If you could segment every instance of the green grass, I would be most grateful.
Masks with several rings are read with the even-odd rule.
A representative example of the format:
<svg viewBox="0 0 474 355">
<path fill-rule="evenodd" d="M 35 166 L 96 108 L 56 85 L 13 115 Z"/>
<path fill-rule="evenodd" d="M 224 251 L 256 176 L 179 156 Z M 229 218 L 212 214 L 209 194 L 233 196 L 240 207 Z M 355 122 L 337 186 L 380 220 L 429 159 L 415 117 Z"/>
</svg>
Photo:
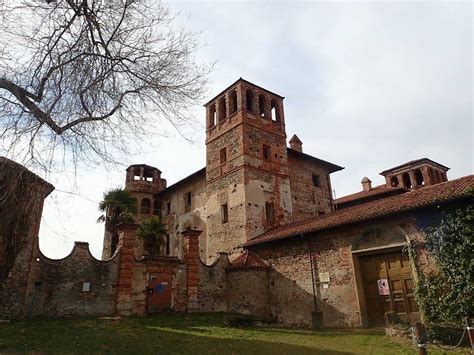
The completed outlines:
<svg viewBox="0 0 474 355">
<path fill-rule="evenodd" d="M 104 320 L 95 318 L 47 319 L 34 319 L 0 324 L 0 355 L 19 352 L 71 354 L 69 353 L 151 354 L 274 354 L 414 354 L 414 347 L 408 342 L 398 342 L 384 335 L 382 331 L 364 330 L 353 330 L 349 331 L 335 330 L 316 331 L 303 329 L 272 327 L 231 327 L 228 322 L 231 316 L 222 314 L 192 314 L 164 313 L 143 318 L 124 318 L 118 321 Z"/>
</svg>

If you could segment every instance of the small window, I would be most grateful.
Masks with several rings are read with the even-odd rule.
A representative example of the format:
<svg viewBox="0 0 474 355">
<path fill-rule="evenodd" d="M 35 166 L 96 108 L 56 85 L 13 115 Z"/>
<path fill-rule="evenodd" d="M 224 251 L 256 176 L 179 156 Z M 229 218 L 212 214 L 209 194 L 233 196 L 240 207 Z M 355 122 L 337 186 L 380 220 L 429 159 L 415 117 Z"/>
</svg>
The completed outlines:
<svg viewBox="0 0 474 355">
<path fill-rule="evenodd" d="M 154 200 L 153 214 L 156 215 L 160 215 L 161 207 L 160 201 L 158 200 Z"/>
<path fill-rule="evenodd" d="M 270 161 L 271 159 L 271 150 L 269 145 L 264 144 L 263 147 L 262 152 L 263 150 L 263 159 L 266 161 Z"/>
<path fill-rule="evenodd" d="M 265 211 L 266 221 L 272 223 L 274 222 L 274 204 L 270 202 L 266 202 L 265 205 Z"/>
<path fill-rule="evenodd" d="M 254 111 L 253 106 L 254 108 L 254 94 L 252 90 L 248 89 L 246 91 L 246 107 L 247 111 L 252 112 Z"/>
<path fill-rule="evenodd" d="M 404 187 L 408 189 L 412 188 L 411 180 L 409 175 L 408 173 L 404 173 L 402 176 Z"/>
<path fill-rule="evenodd" d="M 150 214 L 151 210 L 151 203 L 150 199 L 146 198 L 143 198 L 141 202 L 141 214 Z"/>
<path fill-rule="evenodd" d="M 189 192 L 185 194 L 185 213 L 190 212 L 192 203 L 192 194 L 193 193 Z"/>
<path fill-rule="evenodd" d="M 167 202 L 166 209 L 166 213 L 168 216 L 171 212 L 171 201 L 169 201 L 170 202 Z"/>
<path fill-rule="evenodd" d="M 228 222 L 228 203 L 221 205 L 221 221 L 223 224 Z"/>
<path fill-rule="evenodd" d="M 320 175 L 316 174 L 313 174 L 312 177 L 313 186 L 319 188 L 321 186 Z"/>
<path fill-rule="evenodd" d="M 396 187 L 399 186 L 399 182 L 397 177 L 396 176 L 392 176 L 394 177 L 391 177 L 390 182 L 391 180 L 391 185 L 392 187 Z"/>
<path fill-rule="evenodd" d="M 237 112 L 237 94 L 235 90 L 230 93 L 230 114 Z"/>
<path fill-rule="evenodd" d="M 218 118 L 219 122 L 223 121 L 226 117 L 226 98 L 224 97 L 220 99 L 218 105 Z"/>
<path fill-rule="evenodd" d="M 265 117 L 265 112 L 266 100 L 264 95 L 259 95 L 259 114 L 261 117 Z"/>
<path fill-rule="evenodd" d="M 227 157 L 226 148 L 222 148 L 220 151 L 220 164 L 222 164 L 226 162 L 227 161 Z"/>
<path fill-rule="evenodd" d="M 280 122 L 281 120 L 279 108 L 276 101 L 275 100 L 271 100 L 271 117 L 272 121 L 276 122 Z"/>
<path fill-rule="evenodd" d="M 209 128 L 211 128 L 215 126 L 217 119 L 216 105 L 214 104 L 209 107 Z"/>
<path fill-rule="evenodd" d="M 416 169 L 418 170 L 415 170 L 415 178 L 417 186 L 421 186 L 424 185 L 424 180 L 423 175 L 420 169 Z"/>
</svg>

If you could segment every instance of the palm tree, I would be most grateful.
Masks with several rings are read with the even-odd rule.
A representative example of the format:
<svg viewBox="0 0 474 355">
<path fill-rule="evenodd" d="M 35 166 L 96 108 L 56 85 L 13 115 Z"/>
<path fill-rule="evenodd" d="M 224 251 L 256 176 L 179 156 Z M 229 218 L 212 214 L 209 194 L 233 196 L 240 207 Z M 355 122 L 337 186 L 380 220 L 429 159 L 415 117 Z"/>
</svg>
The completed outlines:
<svg viewBox="0 0 474 355">
<path fill-rule="evenodd" d="M 152 216 L 152 217 L 142 220 L 137 230 L 137 236 L 144 240 L 144 247 L 147 252 L 152 255 L 159 254 L 160 246 L 164 245 L 166 242 L 164 238 L 167 232 L 165 225 L 161 222 L 160 218 L 156 216 Z"/>
<path fill-rule="evenodd" d="M 115 251 L 118 241 L 118 237 L 117 226 L 121 223 L 132 223 L 135 221 L 136 207 L 136 199 L 130 195 L 129 191 L 119 188 L 115 188 L 104 193 L 103 199 L 99 204 L 99 210 L 104 213 L 97 219 L 97 223 L 105 222 L 105 230 L 111 234 L 111 255 Z"/>
</svg>

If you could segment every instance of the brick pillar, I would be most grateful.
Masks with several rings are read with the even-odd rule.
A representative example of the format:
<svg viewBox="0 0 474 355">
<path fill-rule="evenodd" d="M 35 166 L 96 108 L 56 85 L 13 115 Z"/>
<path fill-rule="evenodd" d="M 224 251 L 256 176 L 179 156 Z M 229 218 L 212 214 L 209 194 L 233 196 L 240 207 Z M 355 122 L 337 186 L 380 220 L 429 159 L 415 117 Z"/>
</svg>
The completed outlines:
<svg viewBox="0 0 474 355">
<path fill-rule="evenodd" d="M 136 230 L 139 225 L 133 224 L 123 224 L 119 226 L 119 239 L 118 248 L 120 248 L 120 252 L 119 270 L 117 284 L 117 300 L 116 305 L 117 313 L 121 315 L 130 315 L 132 312 L 132 283 L 134 260 L 134 247 L 136 236 Z"/>
<path fill-rule="evenodd" d="M 187 281 L 187 312 L 197 311 L 199 307 L 198 300 L 199 274 L 199 237 L 202 231 L 188 229 L 182 233 L 184 238 L 184 259 L 186 263 L 187 271 L 186 279 Z"/>
</svg>

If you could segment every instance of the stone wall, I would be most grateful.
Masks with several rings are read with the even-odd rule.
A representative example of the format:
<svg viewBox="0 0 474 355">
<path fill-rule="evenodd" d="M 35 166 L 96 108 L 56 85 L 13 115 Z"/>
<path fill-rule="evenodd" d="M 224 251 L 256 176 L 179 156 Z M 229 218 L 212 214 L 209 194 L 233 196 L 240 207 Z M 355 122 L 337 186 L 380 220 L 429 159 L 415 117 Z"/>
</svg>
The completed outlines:
<svg viewBox="0 0 474 355">
<path fill-rule="evenodd" d="M 249 315 L 266 319 L 270 318 L 269 279 L 268 270 L 252 269 L 229 269 L 227 272 L 227 298 L 228 312 Z"/>
<path fill-rule="evenodd" d="M 321 164 L 318 164 L 308 159 L 303 158 L 299 154 L 289 151 L 288 158 L 288 162 L 291 186 L 291 194 L 293 209 L 293 214 L 294 220 L 302 220 L 322 214 L 331 212 L 332 206 L 332 197 L 329 170 Z M 313 183 L 313 174 L 318 175 L 320 186 L 316 187 Z"/>
<path fill-rule="evenodd" d="M 116 287 L 119 265 L 119 256 L 107 261 L 101 261 L 94 258 L 89 251 L 88 243 L 76 242 L 70 255 L 62 259 L 55 260 L 45 257 L 37 248 L 31 265 L 31 269 L 28 279 L 27 295 L 25 305 L 24 316 L 49 316 L 56 317 L 72 315 L 111 315 L 115 313 Z"/>
<path fill-rule="evenodd" d="M 414 218 L 410 216 L 383 219 L 369 223 L 359 224 L 312 234 L 303 238 L 298 237 L 251 247 L 250 250 L 254 252 L 271 267 L 269 274 L 270 312 L 281 324 L 309 326 L 313 324 L 313 312 L 322 312 L 322 327 L 358 327 L 365 324 L 365 313 L 363 301 L 359 294 L 352 250 L 352 245 L 367 229 L 374 228 L 394 229 L 401 230 L 410 239 L 419 238 L 419 233 Z M 325 286 L 319 279 L 319 275 L 328 273 L 331 281 Z M 382 240 L 375 248 L 389 247 L 393 245 L 389 239 L 386 246 Z M 312 271 L 314 278 L 314 286 L 316 293 L 316 308 L 314 302 Z M 426 265 L 429 260 L 420 260 L 421 265 Z M 311 269 L 310 254 L 313 258 L 313 272 Z"/>
</svg>

